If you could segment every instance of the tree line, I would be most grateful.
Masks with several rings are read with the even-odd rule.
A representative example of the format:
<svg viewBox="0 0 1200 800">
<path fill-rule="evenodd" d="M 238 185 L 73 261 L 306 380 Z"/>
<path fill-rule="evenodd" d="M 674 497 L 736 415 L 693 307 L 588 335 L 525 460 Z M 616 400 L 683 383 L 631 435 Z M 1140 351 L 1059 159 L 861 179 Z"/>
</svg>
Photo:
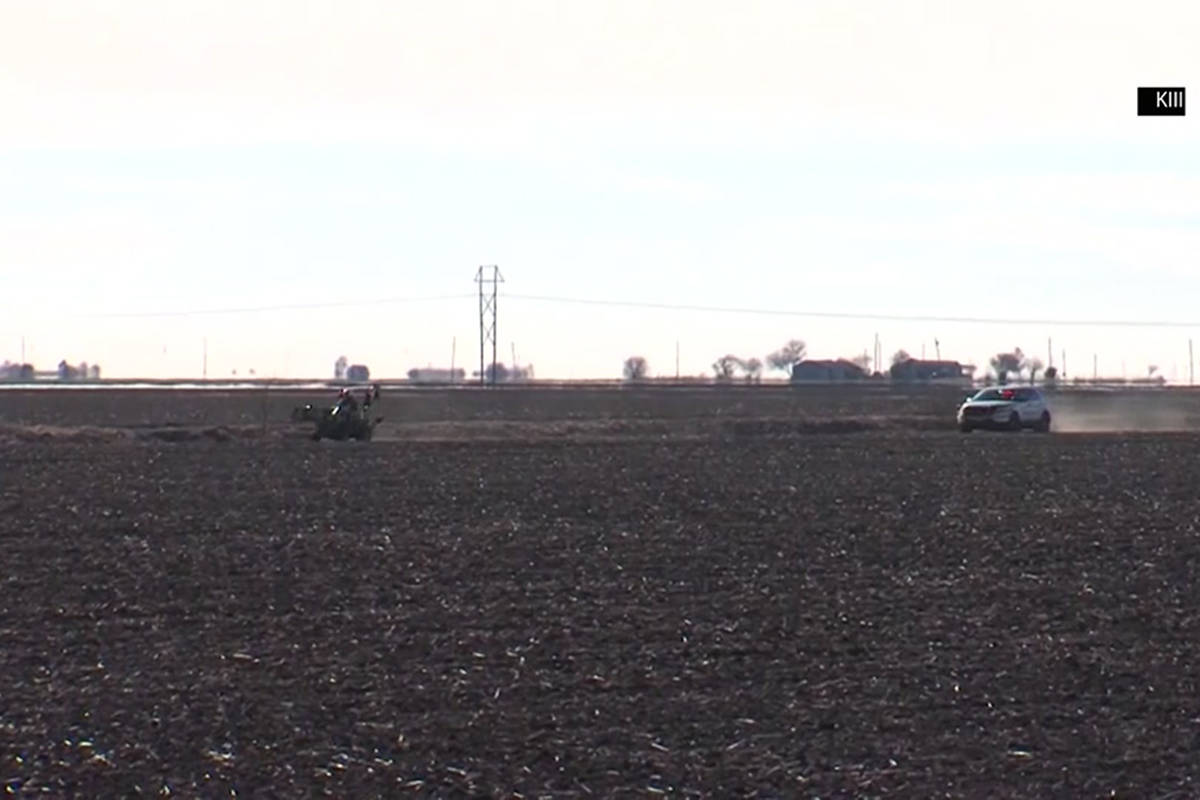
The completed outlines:
<svg viewBox="0 0 1200 800">
<path fill-rule="evenodd" d="M 730 381 L 740 377 L 752 382 L 759 380 L 765 370 L 773 370 L 785 372 L 790 377 L 793 367 L 805 359 L 807 352 L 806 343 L 799 339 L 790 339 L 780 348 L 766 355 L 764 360 L 757 357 L 741 357 L 734 354 L 726 354 L 715 360 L 711 366 L 717 381 Z M 628 357 L 623 364 L 623 375 L 626 380 L 634 381 L 646 379 L 649 374 L 649 363 L 645 357 L 637 355 Z M 866 369 L 871 361 L 865 353 L 850 360 Z"/>
<path fill-rule="evenodd" d="M 752 382 L 759 380 L 765 370 L 784 372 L 790 379 L 794 367 L 805 360 L 807 353 L 806 343 L 799 339 L 790 339 L 780 348 L 767 354 L 764 359 L 753 357 L 745 358 L 732 354 L 723 355 L 714 361 L 711 367 L 716 381 L 730 381 L 739 378 Z M 1040 373 L 1045 380 L 1055 380 L 1058 370 L 1053 366 L 1046 367 L 1040 358 L 1026 355 L 1019 346 L 1011 351 L 998 353 L 989 359 L 990 376 L 1002 384 L 1007 383 L 1010 378 L 1025 379 L 1033 383 Z M 623 376 L 626 381 L 640 381 L 649 377 L 649 362 L 644 356 L 636 355 L 624 359 Z M 866 352 L 845 360 L 857 366 L 865 372 L 870 372 L 872 358 Z M 893 366 L 913 358 L 905 349 L 899 349 L 892 355 L 891 362 Z"/>
</svg>

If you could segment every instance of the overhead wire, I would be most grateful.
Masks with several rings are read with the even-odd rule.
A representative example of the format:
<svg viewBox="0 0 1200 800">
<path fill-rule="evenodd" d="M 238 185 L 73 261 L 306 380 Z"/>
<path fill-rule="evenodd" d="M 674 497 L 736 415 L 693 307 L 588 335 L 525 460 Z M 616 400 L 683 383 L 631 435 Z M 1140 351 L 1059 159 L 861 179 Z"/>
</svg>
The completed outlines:
<svg viewBox="0 0 1200 800">
<path fill-rule="evenodd" d="M 901 322 L 932 322 L 958 324 L 1138 328 L 1200 328 L 1200 321 L 1127 319 L 1086 319 L 995 317 L 972 315 L 911 314 L 709 305 L 516 293 L 503 293 L 499 299 L 560 304 L 686 312 Z M 160 318 L 236 314 L 246 314 L 394 305 L 453 300 L 476 299 L 476 293 L 372 298 L 367 299 L 273 304 L 234 307 L 145 311 L 92 312 L 81 314 L 82 318 Z"/>
<path fill-rule="evenodd" d="M 280 311 L 316 310 L 325 309 L 389 305 L 475 298 L 474 294 L 461 294 L 418 297 L 389 297 L 359 300 L 329 301 L 306 303 L 294 303 L 222 308 L 194 309 L 182 309 L 155 311 L 129 311 L 84 313 L 79 316 L 86 318 L 130 318 L 175 317 L 233 314 L 264 313 Z"/>
<path fill-rule="evenodd" d="M 501 294 L 502 299 L 555 303 L 664 310 L 753 315 L 906 322 L 932 322 L 974 324 L 1037 325 L 1089 327 L 1118 327 L 1183 328 L 1200 327 L 1200 321 L 1152 320 L 1068 319 L 933 315 L 779 309 L 702 305 L 541 295 L 519 294 Z"/>
</svg>

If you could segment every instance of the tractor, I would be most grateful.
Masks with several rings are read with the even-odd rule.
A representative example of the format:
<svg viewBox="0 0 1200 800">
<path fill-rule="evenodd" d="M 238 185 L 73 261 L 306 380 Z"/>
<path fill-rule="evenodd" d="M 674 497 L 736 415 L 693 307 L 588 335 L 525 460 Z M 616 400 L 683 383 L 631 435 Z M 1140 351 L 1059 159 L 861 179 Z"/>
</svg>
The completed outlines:
<svg viewBox="0 0 1200 800">
<path fill-rule="evenodd" d="M 294 409 L 292 413 L 293 422 L 315 422 L 315 429 L 311 437 L 315 442 L 324 438 L 338 441 L 351 440 L 370 441 L 375 428 L 384 418 L 371 416 L 380 397 L 379 385 L 366 389 L 362 401 L 357 400 L 349 389 L 342 389 L 336 402 L 328 408 L 318 408 L 310 404 Z"/>
</svg>

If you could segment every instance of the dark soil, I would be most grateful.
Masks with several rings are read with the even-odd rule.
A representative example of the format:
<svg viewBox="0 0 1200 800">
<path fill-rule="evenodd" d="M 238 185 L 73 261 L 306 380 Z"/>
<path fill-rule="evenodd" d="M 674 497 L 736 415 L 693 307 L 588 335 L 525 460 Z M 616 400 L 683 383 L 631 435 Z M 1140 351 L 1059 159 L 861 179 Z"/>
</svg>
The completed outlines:
<svg viewBox="0 0 1200 800">
<path fill-rule="evenodd" d="M 55 796 L 609 796 L 1186 797 L 1200 795 L 1200 588 L 1198 435 L 1005 435 L 869 431 L 784 437 L 768 427 L 697 440 L 319 443 L 281 438 L 178 441 L 51 437 L 0 444 L 0 776 L 9 794 Z"/>
<path fill-rule="evenodd" d="M 966 390 L 950 386 L 893 387 L 873 384 L 856 387 L 820 385 L 793 388 L 786 386 L 742 386 L 561 388 L 517 385 L 485 390 L 469 388 L 384 388 L 380 410 L 390 422 L 418 423 L 479 421 L 562 422 L 746 419 L 765 417 L 932 416 L 953 422 L 954 411 Z M 126 390 L 66 390 L 0 389 L 0 425 L 82 425 L 104 427 L 227 426 L 267 425 L 288 420 L 292 409 L 307 403 L 326 404 L 333 401 L 335 392 L 276 388 L 231 391 L 154 389 Z"/>
</svg>

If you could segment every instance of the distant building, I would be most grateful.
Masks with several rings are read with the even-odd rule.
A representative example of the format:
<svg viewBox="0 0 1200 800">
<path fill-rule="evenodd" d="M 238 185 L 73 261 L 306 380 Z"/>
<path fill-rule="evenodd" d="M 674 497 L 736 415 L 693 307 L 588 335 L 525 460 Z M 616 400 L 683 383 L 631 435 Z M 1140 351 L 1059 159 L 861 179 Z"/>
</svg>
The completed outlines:
<svg viewBox="0 0 1200 800">
<path fill-rule="evenodd" d="M 430 367 L 410 369 L 407 374 L 409 381 L 415 383 L 455 383 L 464 382 L 466 375 L 465 370 L 461 368 L 450 369 Z"/>
<path fill-rule="evenodd" d="M 909 382 L 939 380 L 959 380 L 970 379 L 973 375 L 975 369 L 973 365 L 964 365 L 957 361 L 923 360 L 910 358 L 893 364 L 890 370 L 890 376 L 893 381 Z"/>
<path fill-rule="evenodd" d="M 0 366 L 0 380 L 25 381 L 30 381 L 35 379 L 35 371 L 33 365 L 29 364 L 21 364 L 5 361 Z"/>
<path fill-rule="evenodd" d="M 493 383 L 519 382 L 533 379 L 534 374 L 532 365 L 509 367 L 502 363 L 495 363 L 488 370 L 488 378 L 494 378 Z M 472 376 L 478 380 L 481 373 L 473 370 Z"/>
<path fill-rule="evenodd" d="M 852 362 L 842 359 L 835 360 L 805 360 L 792 365 L 791 378 L 792 383 L 817 382 L 834 382 L 857 381 L 865 379 L 869 376 L 866 371 Z"/>
<path fill-rule="evenodd" d="M 365 365 L 359 364 L 349 365 L 346 371 L 346 380 L 353 382 L 366 382 L 370 380 L 370 373 L 369 368 Z"/>
<path fill-rule="evenodd" d="M 100 376 L 100 369 L 98 365 L 89 365 L 86 361 L 76 365 L 71 365 L 65 359 L 60 361 L 55 372 L 48 375 L 61 381 L 92 380 L 98 380 Z M 44 373 L 33 373 L 34 377 Z M 32 367 L 26 365 L 29 369 L 32 374 Z"/>
</svg>

